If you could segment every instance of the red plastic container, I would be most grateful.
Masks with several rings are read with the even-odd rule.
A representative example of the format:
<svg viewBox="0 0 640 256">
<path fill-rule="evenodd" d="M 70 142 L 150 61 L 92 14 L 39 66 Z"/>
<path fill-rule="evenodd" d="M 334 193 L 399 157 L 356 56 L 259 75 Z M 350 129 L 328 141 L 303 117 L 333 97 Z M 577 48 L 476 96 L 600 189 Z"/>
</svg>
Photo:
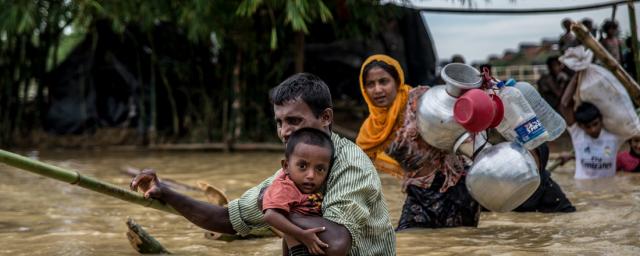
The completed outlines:
<svg viewBox="0 0 640 256">
<path fill-rule="evenodd" d="M 488 129 L 494 122 L 497 103 L 486 93 L 482 90 L 478 89 L 471 89 L 457 99 L 454 105 L 454 119 L 469 132 L 479 132 Z M 502 118 L 499 119 L 501 122 Z"/>
<path fill-rule="evenodd" d="M 504 116 L 504 106 L 502 101 L 497 94 L 493 94 L 489 96 L 492 100 L 494 104 L 494 116 L 493 120 L 489 126 L 488 129 L 494 128 L 498 126 L 502 120 Z"/>
</svg>

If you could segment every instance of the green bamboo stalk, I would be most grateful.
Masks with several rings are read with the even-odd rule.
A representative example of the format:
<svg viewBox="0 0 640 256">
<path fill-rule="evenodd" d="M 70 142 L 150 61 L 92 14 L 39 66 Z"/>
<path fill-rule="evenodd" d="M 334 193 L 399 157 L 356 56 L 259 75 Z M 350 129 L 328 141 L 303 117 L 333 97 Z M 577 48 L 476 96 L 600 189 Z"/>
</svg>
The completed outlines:
<svg viewBox="0 0 640 256">
<path fill-rule="evenodd" d="M 85 176 L 76 171 L 69 170 L 32 159 L 0 149 L 0 162 L 4 163 L 11 166 L 64 182 L 79 186 L 96 192 L 120 199 L 132 203 L 179 215 L 177 211 L 170 206 L 160 201 L 153 199 L 146 199 L 140 194 L 100 180 L 91 177 Z"/>
</svg>

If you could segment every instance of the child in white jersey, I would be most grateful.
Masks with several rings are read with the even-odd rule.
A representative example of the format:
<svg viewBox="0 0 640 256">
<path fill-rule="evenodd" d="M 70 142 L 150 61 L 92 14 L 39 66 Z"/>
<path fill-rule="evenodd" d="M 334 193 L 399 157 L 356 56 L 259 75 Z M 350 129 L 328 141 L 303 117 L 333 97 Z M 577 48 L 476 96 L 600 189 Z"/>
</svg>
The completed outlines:
<svg viewBox="0 0 640 256">
<path fill-rule="evenodd" d="M 614 134 L 609 132 L 603 127 L 602 116 L 598 108 L 594 105 L 584 101 L 575 111 L 573 115 L 565 115 L 568 127 L 568 132 L 570 133 L 575 154 L 576 170 L 574 175 L 575 179 L 590 179 L 615 176 L 616 171 L 616 158 L 618 150 L 624 139 Z"/>
</svg>

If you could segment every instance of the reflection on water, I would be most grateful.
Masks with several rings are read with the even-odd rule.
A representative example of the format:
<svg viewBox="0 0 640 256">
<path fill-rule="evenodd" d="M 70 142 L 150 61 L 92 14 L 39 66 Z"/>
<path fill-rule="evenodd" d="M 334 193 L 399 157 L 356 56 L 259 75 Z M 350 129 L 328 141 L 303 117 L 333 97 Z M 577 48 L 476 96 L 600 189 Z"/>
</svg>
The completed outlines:
<svg viewBox="0 0 640 256">
<path fill-rule="evenodd" d="M 179 255 L 280 255 L 280 241 L 272 238 L 230 242 L 205 240 L 203 231 L 182 218 L 177 216 L 127 203 L 86 190 L 2 165 L 0 165 L 0 255 L 136 255 L 126 239 L 126 219 L 130 215 L 172 252 Z M 620 174 L 614 178 L 578 183 L 572 179 L 572 166 L 568 165 L 553 173 L 553 177 L 563 188 L 578 209 L 577 213 L 565 214 L 516 213 L 482 213 L 479 228 L 422 229 L 406 231 L 397 235 L 398 255 L 449 255 L 458 254 L 493 255 L 497 254 L 520 255 L 599 255 L 603 254 L 626 255 L 640 255 L 640 175 Z M 241 153 L 227 154 L 219 153 L 75 152 L 40 153 L 38 158 L 62 167 L 79 170 L 83 173 L 125 187 L 131 179 L 120 171 L 123 165 L 157 168 L 161 176 L 195 186 L 198 180 L 203 180 L 226 190 L 230 198 L 237 198 L 246 190 L 274 172 L 278 167 L 281 153 Z M 393 220 L 396 225 L 404 197 L 399 190 L 399 182 L 387 175 L 381 175 L 385 195 Z M 190 195 L 205 200 L 201 193 L 186 191 Z"/>
</svg>

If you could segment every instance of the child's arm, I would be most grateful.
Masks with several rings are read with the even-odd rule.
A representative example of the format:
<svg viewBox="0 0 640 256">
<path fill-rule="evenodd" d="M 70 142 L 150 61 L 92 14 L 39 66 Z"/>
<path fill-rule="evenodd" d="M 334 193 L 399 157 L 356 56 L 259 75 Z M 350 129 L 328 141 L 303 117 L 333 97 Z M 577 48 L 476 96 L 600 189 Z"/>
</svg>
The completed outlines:
<svg viewBox="0 0 640 256">
<path fill-rule="evenodd" d="M 271 226 L 281 231 L 286 234 L 291 236 L 304 244 L 309 250 L 313 254 L 324 254 L 323 248 L 328 248 L 329 245 L 320 240 L 315 233 L 324 231 L 325 227 L 320 227 L 304 230 L 294 224 L 286 217 L 282 214 L 276 209 L 268 209 L 265 211 L 264 218 L 265 222 Z"/>
</svg>

